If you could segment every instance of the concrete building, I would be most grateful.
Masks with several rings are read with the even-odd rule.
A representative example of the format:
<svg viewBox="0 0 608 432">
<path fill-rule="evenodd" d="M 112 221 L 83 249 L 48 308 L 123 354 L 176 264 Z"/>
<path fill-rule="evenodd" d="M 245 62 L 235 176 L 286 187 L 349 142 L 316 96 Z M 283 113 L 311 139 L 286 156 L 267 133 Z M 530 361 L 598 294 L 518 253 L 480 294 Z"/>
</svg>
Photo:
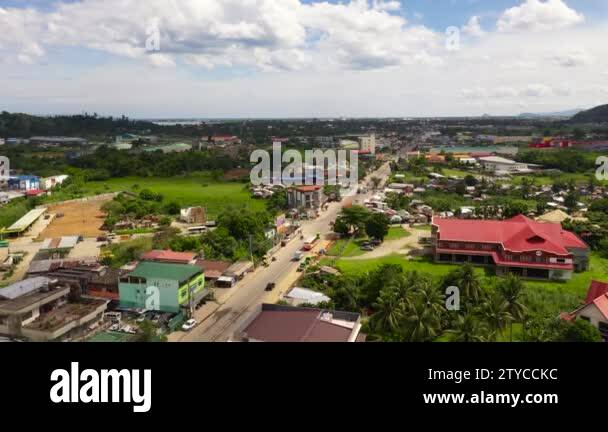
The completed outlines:
<svg viewBox="0 0 608 432">
<path fill-rule="evenodd" d="M 204 225 L 207 221 L 206 209 L 202 207 L 191 207 L 189 208 L 181 209 L 180 214 L 180 219 L 184 222 L 190 224 L 199 224 Z"/>
<path fill-rule="evenodd" d="M 120 303 L 122 307 L 137 309 L 143 309 L 174 313 L 178 313 L 182 310 L 191 313 L 194 306 L 208 295 L 209 291 L 205 286 L 205 280 L 204 273 L 199 266 L 178 264 L 171 264 L 152 262 L 140 262 L 134 270 L 120 277 L 119 284 Z"/>
<path fill-rule="evenodd" d="M 56 175 L 58 176 L 53 176 L 41 179 L 41 188 L 45 190 L 50 190 L 64 183 L 69 177 L 68 175 Z"/>
<path fill-rule="evenodd" d="M 433 232 L 434 253 L 436 262 L 468 263 L 495 267 L 497 275 L 501 276 L 512 272 L 524 278 L 570 280 L 574 272 L 588 271 L 590 250 L 588 245 L 572 232 L 563 230 L 561 224 L 543 223 L 534 221 L 522 215 L 505 221 L 489 220 L 473 220 L 433 218 Z"/>
<path fill-rule="evenodd" d="M 41 186 L 40 178 L 36 176 L 30 175 L 20 175 L 22 176 L 10 177 L 8 180 L 8 185 L 9 189 L 14 190 L 28 191 L 33 190 L 39 190 Z"/>
<path fill-rule="evenodd" d="M 289 208 L 297 209 L 301 208 L 308 209 L 319 209 L 323 204 L 323 192 L 321 186 L 301 186 L 289 188 L 287 192 L 288 196 L 288 204 Z"/>
<path fill-rule="evenodd" d="M 99 324 L 103 317 L 107 304 L 106 300 L 87 299 L 83 298 L 77 301 L 70 301 L 71 289 L 67 286 L 58 284 L 56 280 L 45 277 L 27 279 L 0 290 L 0 334 L 11 337 L 27 339 L 33 341 L 73 340 L 85 336 Z"/>
<path fill-rule="evenodd" d="M 232 340 L 236 342 L 364 342 L 367 336 L 361 332 L 361 315 L 357 313 L 298 307 L 266 304 L 261 304 L 233 335 Z"/>
<path fill-rule="evenodd" d="M 478 159 L 479 162 L 484 169 L 496 173 L 502 173 L 513 174 L 531 172 L 530 165 L 525 163 L 521 163 L 505 158 L 498 156 L 491 156 L 487 157 L 482 157 Z"/>
<path fill-rule="evenodd" d="M 371 154 L 375 154 L 376 152 L 376 138 L 373 134 L 369 136 L 364 136 L 359 138 L 360 148 L 361 152 L 368 152 Z"/>
</svg>

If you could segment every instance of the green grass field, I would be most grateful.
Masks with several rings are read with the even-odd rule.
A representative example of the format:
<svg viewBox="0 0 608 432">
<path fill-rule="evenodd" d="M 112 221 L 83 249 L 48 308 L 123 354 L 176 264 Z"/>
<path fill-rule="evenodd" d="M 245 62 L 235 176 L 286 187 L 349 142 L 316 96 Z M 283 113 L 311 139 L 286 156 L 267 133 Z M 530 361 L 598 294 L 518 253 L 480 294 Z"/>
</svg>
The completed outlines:
<svg viewBox="0 0 608 432">
<path fill-rule="evenodd" d="M 391 264 L 400 265 L 406 271 L 414 271 L 430 273 L 436 276 L 442 276 L 457 268 L 457 265 L 445 264 L 436 264 L 429 260 L 422 259 L 416 260 L 407 260 L 402 255 L 394 254 L 382 258 L 367 260 L 338 260 L 336 266 L 340 271 L 346 274 L 360 275 L 371 271 L 385 264 Z M 481 268 L 476 268 L 476 272 L 481 276 L 487 275 L 485 269 Z"/>
<path fill-rule="evenodd" d="M 390 226 L 388 235 L 385 237 L 385 241 L 390 241 L 397 240 L 411 236 L 411 233 L 406 230 L 403 227 L 399 226 L 397 227 L 391 227 Z"/>
<path fill-rule="evenodd" d="M 535 287 L 544 289 L 561 291 L 573 294 L 579 297 L 583 300 L 587 292 L 592 280 L 608 281 L 608 259 L 602 258 L 596 253 L 592 253 L 591 257 L 590 270 L 583 273 L 575 273 L 570 281 L 564 282 L 552 282 L 526 281 L 526 284 L 531 287 Z"/>
<path fill-rule="evenodd" d="M 265 209 L 265 201 L 253 199 L 250 192 L 243 183 L 229 182 L 214 182 L 204 175 L 196 176 L 164 178 L 141 178 L 135 177 L 117 178 L 101 182 L 90 182 L 86 184 L 86 189 L 100 194 L 115 191 L 129 191 L 136 192 L 146 189 L 164 195 L 164 202 L 178 201 L 182 207 L 191 206 L 203 206 L 207 208 L 209 217 L 214 218 L 224 209 L 230 205 L 242 206 L 243 205 L 256 210 Z"/>
<path fill-rule="evenodd" d="M 405 271 L 416 271 L 429 273 L 438 276 L 444 275 L 458 267 L 457 265 L 445 264 L 438 264 L 428 260 L 416 260 L 408 261 L 402 256 L 396 254 L 381 258 L 368 260 L 337 260 L 336 267 L 342 272 L 348 274 L 361 275 L 379 267 L 385 264 L 394 264 L 401 265 Z M 593 253 L 591 257 L 591 265 L 589 271 L 581 273 L 575 273 L 570 281 L 565 282 L 549 281 L 538 281 L 526 280 L 525 282 L 528 287 L 545 291 L 549 291 L 571 294 L 582 300 L 585 296 L 592 280 L 608 281 L 608 259 L 600 257 L 597 253 Z M 480 276 L 491 276 L 491 270 L 478 267 L 475 268 Z"/>
</svg>

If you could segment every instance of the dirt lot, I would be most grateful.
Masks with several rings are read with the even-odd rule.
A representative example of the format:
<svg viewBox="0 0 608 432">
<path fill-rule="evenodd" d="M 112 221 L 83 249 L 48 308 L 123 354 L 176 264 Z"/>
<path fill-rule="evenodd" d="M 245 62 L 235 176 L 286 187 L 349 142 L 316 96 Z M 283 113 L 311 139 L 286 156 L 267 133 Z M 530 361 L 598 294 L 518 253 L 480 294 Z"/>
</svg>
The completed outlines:
<svg viewBox="0 0 608 432">
<path fill-rule="evenodd" d="M 101 210 L 101 206 L 107 201 L 98 200 L 94 201 L 67 203 L 49 206 L 49 212 L 52 216 L 53 220 L 50 224 L 40 235 L 40 239 L 52 238 L 64 236 L 72 236 L 97 237 L 105 232 L 101 230 L 105 217 L 105 213 Z M 64 216 L 60 218 L 55 216 L 62 212 Z"/>
</svg>

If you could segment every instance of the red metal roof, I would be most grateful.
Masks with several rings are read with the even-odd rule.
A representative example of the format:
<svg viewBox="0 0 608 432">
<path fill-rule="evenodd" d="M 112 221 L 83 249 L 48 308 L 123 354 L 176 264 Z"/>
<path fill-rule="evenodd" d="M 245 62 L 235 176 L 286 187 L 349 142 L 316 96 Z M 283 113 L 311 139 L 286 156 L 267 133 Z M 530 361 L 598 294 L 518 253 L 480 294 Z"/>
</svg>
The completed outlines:
<svg viewBox="0 0 608 432">
<path fill-rule="evenodd" d="M 439 240 L 446 241 L 454 241 L 501 244 L 505 250 L 516 253 L 542 251 L 553 254 L 565 256 L 571 255 L 567 248 L 577 248 L 588 249 L 587 245 L 573 233 L 563 230 L 561 224 L 543 223 L 534 221 L 522 215 L 504 221 L 490 220 L 469 220 L 433 218 L 433 224 L 439 228 Z"/>
<path fill-rule="evenodd" d="M 608 294 L 608 282 L 604 282 L 598 281 L 593 280 L 590 285 L 585 303 L 588 304 L 592 302 L 599 297 Z"/>
<path fill-rule="evenodd" d="M 593 302 L 595 305 L 600 311 L 603 314 L 604 318 L 608 319 L 608 294 L 605 294 L 595 299 Z"/>
<path fill-rule="evenodd" d="M 196 257 L 196 253 L 184 252 L 176 252 L 169 250 L 153 250 L 142 255 L 141 259 L 145 261 L 157 261 L 180 262 L 188 263 Z"/>
<path fill-rule="evenodd" d="M 303 193 L 312 192 L 313 192 L 317 191 L 321 189 L 321 186 L 313 185 L 315 186 L 302 186 L 296 187 L 296 190 Z"/>
</svg>

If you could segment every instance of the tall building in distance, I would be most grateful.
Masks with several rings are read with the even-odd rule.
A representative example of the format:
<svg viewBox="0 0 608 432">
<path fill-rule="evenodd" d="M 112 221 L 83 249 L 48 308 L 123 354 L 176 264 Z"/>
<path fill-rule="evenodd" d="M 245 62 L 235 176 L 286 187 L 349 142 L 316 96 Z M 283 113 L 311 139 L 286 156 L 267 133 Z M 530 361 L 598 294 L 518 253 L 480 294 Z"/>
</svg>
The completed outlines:
<svg viewBox="0 0 608 432">
<path fill-rule="evenodd" d="M 362 153 L 366 153 L 375 154 L 376 150 L 376 138 L 374 134 L 372 134 L 372 135 L 360 137 L 360 150 Z"/>
</svg>

